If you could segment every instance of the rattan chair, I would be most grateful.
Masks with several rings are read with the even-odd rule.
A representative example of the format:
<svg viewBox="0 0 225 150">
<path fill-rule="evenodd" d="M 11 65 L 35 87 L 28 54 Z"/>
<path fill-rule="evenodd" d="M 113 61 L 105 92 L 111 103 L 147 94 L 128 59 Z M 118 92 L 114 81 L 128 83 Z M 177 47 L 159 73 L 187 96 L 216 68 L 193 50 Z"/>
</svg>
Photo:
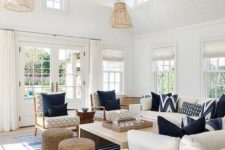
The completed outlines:
<svg viewBox="0 0 225 150">
<path fill-rule="evenodd" d="M 48 117 L 44 116 L 43 107 L 43 101 L 41 96 L 37 96 L 39 97 L 34 97 L 34 109 L 35 127 L 35 137 L 37 134 L 37 130 L 39 129 L 43 131 L 43 130 L 51 128 L 70 128 L 74 127 L 78 130 L 76 131 L 79 132 L 79 128 L 80 120 L 79 116 L 77 116 L 78 109 L 69 109 L 68 111 L 68 115 L 64 116 Z M 78 134 L 79 136 L 79 133 Z"/>
<path fill-rule="evenodd" d="M 119 118 L 123 118 L 132 117 L 129 111 L 125 109 L 115 110 L 107 111 L 105 107 L 104 106 L 100 106 L 100 103 L 99 98 L 97 93 L 94 93 L 90 95 L 91 103 L 91 105 L 92 111 L 96 111 L 94 119 L 97 120 L 104 120 L 102 121 L 108 120 L 112 120 L 112 118 L 117 117 Z M 116 97 L 119 98 L 120 102 L 122 102 L 125 97 L 126 96 L 120 95 Z M 121 108 L 125 106 L 126 105 L 121 105 L 120 104 Z"/>
</svg>

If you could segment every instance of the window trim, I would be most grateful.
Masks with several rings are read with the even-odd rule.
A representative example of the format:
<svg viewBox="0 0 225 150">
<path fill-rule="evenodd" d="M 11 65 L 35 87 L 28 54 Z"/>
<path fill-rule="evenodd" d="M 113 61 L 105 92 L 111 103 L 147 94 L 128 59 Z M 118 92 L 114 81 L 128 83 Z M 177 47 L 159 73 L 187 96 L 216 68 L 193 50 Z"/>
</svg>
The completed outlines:
<svg viewBox="0 0 225 150">
<path fill-rule="evenodd" d="M 124 87 L 125 81 L 124 80 L 124 76 L 125 68 L 124 70 L 125 63 L 124 59 L 123 61 L 119 61 L 117 62 L 122 62 L 123 63 L 122 70 L 123 71 L 104 71 L 102 68 L 102 75 L 105 73 L 110 73 L 110 72 L 115 74 L 116 73 L 120 73 L 121 80 L 120 85 L 120 92 L 116 93 L 118 95 L 123 95 L 124 93 Z M 104 60 L 102 61 L 102 65 L 103 67 L 103 62 L 105 61 L 109 61 L 114 62 L 117 60 L 112 60 L 108 59 L 110 60 Z M 104 87 L 104 83 L 105 83 L 102 77 L 102 89 Z M 110 83 L 109 81 L 108 83 Z M 109 80 L 109 77 L 108 78 Z"/>
<path fill-rule="evenodd" d="M 68 14 L 69 2 L 68 0 L 62 0 L 62 8 L 60 9 L 56 9 L 47 7 L 47 2 L 46 4 L 47 0 L 42 0 L 42 7 L 45 11 L 50 12 L 56 14 L 62 14 L 67 15 Z"/>
<path fill-rule="evenodd" d="M 200 93 L 199 95 L 204 98 L 208 98 L 208 93 L 207 88 L 208 90 L 207 83 L 207 77 L 206 73 L 207 71 L 207 67 L 208 63 L 207 65 L 208 60 L 204 57 L 205 49 L 205 43 L 210 42 L 222 40 L 225 40 L 225 39 L 224 35 L 223 37 L 215 37 L 211 38 L 203 39 L 200 40 L 200 91 L 199 89 Z"/>
<path fill-rule="evenodd" d="M 151 65 L 150 70 L 151 74 L 150 75 L 150 85 L 151 91 L 157 92 L 157 82 L 155 70 L 156 69 L 155 66 L 156 68 L 155 61 L 154 62 L 153 57 L 154 49 L 165 47 L 173 47 L 174 49 L 174 73 L 175 71 L 174 76 L 174 93 L 177 93 L 178 91 L 178 79 L 177 81 L 178 73 L 178 69 L 177 58 L 178 52 L 177 54 L 178 47 L 178 43 L 176 42 L 173 43 L 159 44 L 151 46 L 150 51 L 150 67 Z"/>
</svg>

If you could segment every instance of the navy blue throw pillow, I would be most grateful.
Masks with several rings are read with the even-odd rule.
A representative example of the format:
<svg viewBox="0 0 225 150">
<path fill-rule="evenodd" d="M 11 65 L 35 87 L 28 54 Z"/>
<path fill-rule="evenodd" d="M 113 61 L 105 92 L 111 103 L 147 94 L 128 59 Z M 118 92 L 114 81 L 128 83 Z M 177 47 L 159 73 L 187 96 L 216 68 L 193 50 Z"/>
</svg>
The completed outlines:
<svg viewBox="0 0 225 150">
<path fill-rule="evenodd" d="M 172 123 L 164 118 L 160 116 L 158 116 L 158 124 L 159 134 L 165 135 L 169 136 L 182 138 L 185 135 L 189 135 L 201 133 L 205 131 L 205 119 L 204 117 L 200 118 L 199 119 L 195 121 L 191 124 L 190 125 L 183 128 L 181 128 Z"/>
<path fill-rule="evenodd" d="M 215 116 L 216 118 L 220 117 L 224 117 L 225 115 L 225 95 L 223 94 L 220 98 L 218 102 L 217 103 L 216 111 Z"/>
<path fill-rule="evenodd" d="M 202 110 L 200 114 L 201 117 L 205 117 L 207 121 L 208 120 L 214 118 L 216 109 L 216 100 L 210 100 L 206 102 L 205 102 L 202 107 Z"/>
<path fill-rule="evenodd" d="M 202 117 L 198 119 L 189 125 L 185 127 L 182 128 L 184 133 L 184 135 L 189 135 L 201 133 L 205 131 L 205 127 L 206 121 L 204 117 Z"/>
<path fill-rule="evenodd" d="M 97 91 L 98 97 L 99 97 L 100 105 L 101 106 L 107 107 L 106 106 L 106 101 L 115 101 L 116 99 L 116 97 L 115 90 L 111 91 Z"/>
<path fill-rule="evenodd" d="M 43 93 L 41 94 L 43 101 L 43 107 L 44 115 L 47 116 L 49 115 L 48 111 L 48 107 L 54 105 L 61 105 L 65 104 L 65 94 L 67 93 L 53 94 L 47 94 Z"/>
<path fill-rule="evenodd" d="M 162 112 L 178 112 L 178 104 L 177 106 L 178 102 L 178 95 L 174 95 L 170 96 L 162 94 L 161 97 L 159 111 Z"/>
<path fill-rule="evenodd" d="M 116 100 L 110 100 L 106 101 L 106 110 L 110 111 L 111 110 L 116 110 L 120 109 L 120 100 L 118 99 Z"/>
<path fill-rule="evenodd" d="M 157 94 L 153 92 L 151 92 L 152 98 L 152 109 L 150 110 L 155 111 L 159 111 L 160 101 L 160 95 Z M 167 94 L 164 95 L 170 96 L 173 94 L 171 93 L 169 93 Z"/>
<path fill-rule="evenodd" d="M 53 105 L 48 107 L 48 109 L 49 117 L 62 116 L 68 115 L 67 110 L 67 102 L 66 104 L 60 105 Z"/>
<path fill-rule="evenodd" d="M 158 124 L 159 134 L 169 136 L 175 137 L 179 137 L 182 138 L 183 136 L 183 130 L 179 127 L 169 121 L 164 118 L 160 116 L 158 116 L 158 120 L 157 118 Z"/>
<path fill-rule="evenodd" d="M 211 131 L 222 130 L 224 129 L 225 119 L 221 118 L 214 118 L 216 119 L 211 119 L 206 121 L 205 130 L 206 131 Z M 182 127 L 183 127 L 187 126 L 191 124 L 196 120 L 188 116 L 187 116 L 183 118 L 182 121 Z"/>
</svg>

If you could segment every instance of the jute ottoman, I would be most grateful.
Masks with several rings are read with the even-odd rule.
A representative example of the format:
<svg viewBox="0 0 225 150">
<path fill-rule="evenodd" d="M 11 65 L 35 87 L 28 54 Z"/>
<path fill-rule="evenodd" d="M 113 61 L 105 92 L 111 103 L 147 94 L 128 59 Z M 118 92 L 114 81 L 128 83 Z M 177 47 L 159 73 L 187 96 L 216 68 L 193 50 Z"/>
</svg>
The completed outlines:
<svg viewBox="0 0 225 150">
<path fill-rule="evenodd" d="M 95 145 L 94 141 L 93 141 L 89 139 L 83 138 L 72 138 L 70 139 L 64 140 L 61 142 L 60 142 L 58 150 L 95 150 Z"/>
<path fill-rule="evenodd" d="M 51 128 L 53 129 L 48 129 L 43 132 L 42 137 L 42 150 L 57 150 L 58 148 L 59 143 L 64 140 L 67 139 L 72 138 L 73 136 L 73 131 L 67 129 L 61 128 Z"/>
</svg>

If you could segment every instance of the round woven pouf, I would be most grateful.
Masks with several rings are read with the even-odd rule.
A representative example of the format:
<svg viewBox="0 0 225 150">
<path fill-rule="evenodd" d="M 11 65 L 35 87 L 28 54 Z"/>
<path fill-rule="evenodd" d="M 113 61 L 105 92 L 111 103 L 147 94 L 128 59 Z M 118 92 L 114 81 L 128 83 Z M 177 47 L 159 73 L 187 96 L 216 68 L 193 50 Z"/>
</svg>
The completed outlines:
<svg viewBox="0 0 225 150">
<path fill-rule="evenodd" d="M 72 138 L 70 139 L 64 140 L 61 142 L 60 142 L 58 150 L 95 150 L 95 145 L 94 141 L 93 141 L 89 139 L 83 138 Z"/>
<path fill-rule="evenodd" d="M 68 129 L 60 128 L 51 128 L 53 129 L 48 129 L 43 132 L 42 137 L 42 150 L 57 150 L 58 148 L 59 143 L 64 140 L 67 139 L 72 138 L 73 136 L 73 131 Z"/>
</svg>

